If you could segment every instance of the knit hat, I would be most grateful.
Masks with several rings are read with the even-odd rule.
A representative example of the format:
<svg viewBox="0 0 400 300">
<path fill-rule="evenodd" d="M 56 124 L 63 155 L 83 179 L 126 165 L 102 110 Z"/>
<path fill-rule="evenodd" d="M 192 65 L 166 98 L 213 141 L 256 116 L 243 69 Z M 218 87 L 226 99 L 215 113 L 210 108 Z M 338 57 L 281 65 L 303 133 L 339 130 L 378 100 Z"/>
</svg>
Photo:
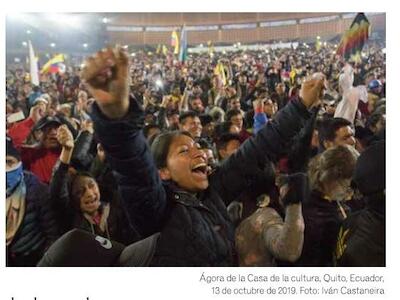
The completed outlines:
<svg viewBox="0 0 400 300">
<path fill-rule="evenodd" d="M 6 137 L 6 155 L 8 155 L 14 157 L 19 161 L 21 160 L 20 154 L 14 146 L 12 141 L 10 137 Z"/>
<path fill-rule="evenodd" d="M 364 151 L 360 156 L 357 161 L 355 169 L 353 175 L 353 181 L 357 187 L 363 195 L 367 195 L 375 193 L 381 191 L 385 189 L 385 141 L 383 140 L 373 144 Z"/>
</svg>

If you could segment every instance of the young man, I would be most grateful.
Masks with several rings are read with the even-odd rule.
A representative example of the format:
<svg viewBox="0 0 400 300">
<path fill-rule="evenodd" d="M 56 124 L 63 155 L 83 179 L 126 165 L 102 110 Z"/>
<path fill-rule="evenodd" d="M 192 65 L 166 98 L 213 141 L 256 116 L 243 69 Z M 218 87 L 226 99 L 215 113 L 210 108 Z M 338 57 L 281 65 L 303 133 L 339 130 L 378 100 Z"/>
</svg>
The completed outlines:
<svg viewBox="0 0 400 300">
<path fill-rule="evenodd" d="M 183 112 L 179 117 L 179 124 L 180 122 L 179 128 L 180 130 L 189 132 L 191 135 L 193 139 L 198 139 L 201 137 L 202 129 L 202 125 L 199 117 L 197 113 L 193 111 Z"/>
<path fill-rule="evenodd" d="M 242 142 L 243 142 L 250 137 L 251 137 L 251 133 L 247 132 L 243 125 L 243 116 L 240 110 L 234 109 L 230 109 L 226 114 L 226 121 L 230 121 L 231 122 L 238 127 L 240 132 L 239 134 L 241 141 Z"/>
<path fill-rule="evenodd" d="M 218 140 L 216 144 L 217 151 L 218 155 L 218 158 L 220 162 L 232 155 L 239 148 L 241 143 L 239 135 L 235 134 L 227 133 L 221 136 Z"/>
<path fill-rule="evenodd" d="M 351 125 L 352 125 L 348 120 L 341 118 L 328 118 L 320 123 L 318 130 L 319 139 L 320 145 L 323 149 L 328 149 L 340 145 L 348 145 L 354 147 L 356 142 L 354 136 L 354 131 Z"/>
</svg>

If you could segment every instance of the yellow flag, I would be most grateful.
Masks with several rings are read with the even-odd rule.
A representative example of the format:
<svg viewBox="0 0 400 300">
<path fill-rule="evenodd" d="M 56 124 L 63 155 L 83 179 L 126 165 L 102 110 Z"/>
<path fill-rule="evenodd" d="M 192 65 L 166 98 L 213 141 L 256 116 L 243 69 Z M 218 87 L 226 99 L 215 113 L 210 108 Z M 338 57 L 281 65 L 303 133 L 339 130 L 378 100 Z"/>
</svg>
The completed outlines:
<svg viewBox="0 0 400 300">
<path fill-rule="evenodd" d="M 161 46 L 159 43 L 156 50 L 156 54 L 160 54 L 161 52 Z"/>
<path fill-rule="evenodd" d="M 168 53 L 168 49 L 166 45 L 162 45 L 162 52 L 165 57 Z"/>
<path fill-rule="evenodd" d="M 176 31 L 173 31 L 171 37 L 171 46 L 174 47 L 174 54 L 179 54 L 179 39 Z"/>
<path fill-rule="evenodd" d="M 218 75 L 224 87 L 225 85 L 226 87 L 227 81 L 224 66 L 221 62 L 218 62 L 218 63 L 214 70 L 214 74 Z"/>
</svg>

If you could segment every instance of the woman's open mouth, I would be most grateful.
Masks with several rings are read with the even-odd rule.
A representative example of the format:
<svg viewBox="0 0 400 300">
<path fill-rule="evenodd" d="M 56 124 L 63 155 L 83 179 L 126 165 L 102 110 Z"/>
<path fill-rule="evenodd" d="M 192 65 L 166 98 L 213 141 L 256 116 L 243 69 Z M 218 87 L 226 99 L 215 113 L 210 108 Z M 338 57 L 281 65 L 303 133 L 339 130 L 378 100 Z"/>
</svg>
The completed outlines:
<svg viewBox="0 0 400 300">
<path fill-rule="evenodd" d="M 201 178 L 202 179 L 203 179 L 207 178 L 208 168 L 206 163 L 201 163 L 197 164 L 191 169 L 192 173 Z"/>
</svg>

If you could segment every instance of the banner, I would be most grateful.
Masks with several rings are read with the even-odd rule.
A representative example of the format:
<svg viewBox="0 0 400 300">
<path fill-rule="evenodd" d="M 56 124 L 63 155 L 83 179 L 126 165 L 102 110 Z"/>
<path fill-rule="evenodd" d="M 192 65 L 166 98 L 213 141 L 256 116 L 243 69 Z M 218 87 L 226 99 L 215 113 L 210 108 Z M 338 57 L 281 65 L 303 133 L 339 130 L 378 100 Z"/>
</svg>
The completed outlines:
<svg viewBox="0 0 400 300">
<path fill-rule="evenodd" d="M 29 49 L 29 54 L 30 72 L 30 80 L 33 85 L 39 86 L 40 82 L 39 81 L 39 74 L 37 58 L 35 56 L 34 52 L 33 47 L 30 40 L 28 41 Z"/>
</svg>

